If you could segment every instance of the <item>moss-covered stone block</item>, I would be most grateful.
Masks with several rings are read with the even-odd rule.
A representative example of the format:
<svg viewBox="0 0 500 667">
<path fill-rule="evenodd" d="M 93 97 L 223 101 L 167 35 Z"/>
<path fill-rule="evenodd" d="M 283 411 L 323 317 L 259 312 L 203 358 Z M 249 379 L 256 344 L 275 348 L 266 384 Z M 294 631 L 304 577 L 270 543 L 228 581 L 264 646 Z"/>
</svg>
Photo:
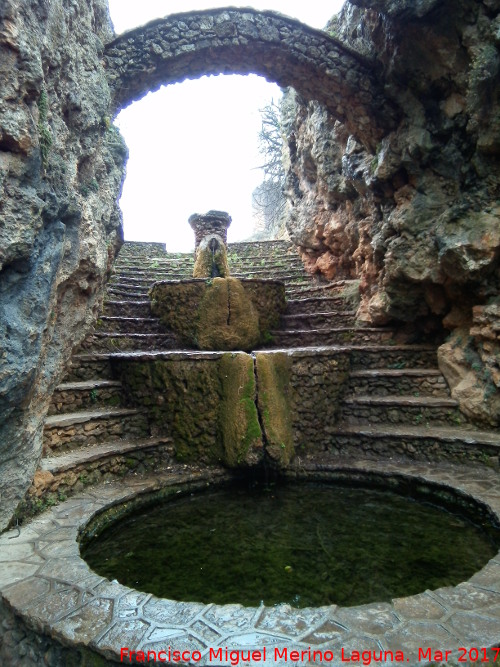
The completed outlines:
<svg viewBox="0 0 500 667">
<path fill-rule="evenodd" d="M 219 409 L 219 421 L 221 438 L 224 450 L 224 462 L 231 467 L 237 467 L 258 464 L 263 458 L 263 446 L 262 435 L 256 403 L 256 385 L 253 359 L 250 355 L 242 353 L 224 354 L 219 364 L 222 387 L 222 398 Z"/>
<path fill-rule="evenodd" d="M 258 383 L 258 405 L 264 430 L 264 436 L 266 444 L 266 454 L 276 463 L 280 465 L 288 465 L 294 456 L 293 431 L 291 401 L 291 377 L 292 357 L 282 352 L 274 353 L 256 353 L 256 367 Z"/>
<path fill-rule="evenodd" d="M 284 285 L 276 281 L 238 280 L 234 278 L 216 278 L 207 280 L 194 279 L 181 281 L 156 283 L 150 291 L 151 307 L 152 313 L 159 317 L 165 329 L 176 333 L 183 344 L 190 348 L 206 350 L 239 350 L 250 351 L 268 338 L 270 331 L 278 325 L 281 313 L 286 309 Z"/>
<path fill-rule="evenodd" d="M 256 386 L 253 359 L 250 355 L 242 352 L 208 356 L 210 357 L 184 355 L 179 358 L 170 358 L 147 361 L 128 359 L 116 360 L 115 365 L 130 402 L 136 405 L 148 408 L 152 432 L 156 435 L 168 435 L 172 437 L 177 460 L 195 463 L 222 464 L 232 468 L 257 464 L 263 458 L 263 444 L 256 404 Z"/>
</svg>

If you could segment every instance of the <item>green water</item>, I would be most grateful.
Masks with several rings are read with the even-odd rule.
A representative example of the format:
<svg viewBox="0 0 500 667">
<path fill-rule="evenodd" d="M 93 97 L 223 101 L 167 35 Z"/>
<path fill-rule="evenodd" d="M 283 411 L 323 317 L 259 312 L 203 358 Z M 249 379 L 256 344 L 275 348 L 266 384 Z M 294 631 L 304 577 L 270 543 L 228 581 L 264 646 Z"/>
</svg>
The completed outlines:
<svg viewBox="0 0 500 667">
<path fill-rule="evenodd" d="M 97 573 L 137 589 L 169 599 L 249 605 L 288 603 L 298 607 L 336 604 L 348 606 L 406 596 L 442 586 L 451 586 L 467 579 L 496 554 L 496 547 L 483 532 L 463 518 L 429 505 L 413 501 L 391 492 L 318 484 L 295 484 L 253 490 L 231 487 L 208 493 L 198 493 L 150 507 L 113 525 L 87 546 L 83 557 Z"/>
</svg>

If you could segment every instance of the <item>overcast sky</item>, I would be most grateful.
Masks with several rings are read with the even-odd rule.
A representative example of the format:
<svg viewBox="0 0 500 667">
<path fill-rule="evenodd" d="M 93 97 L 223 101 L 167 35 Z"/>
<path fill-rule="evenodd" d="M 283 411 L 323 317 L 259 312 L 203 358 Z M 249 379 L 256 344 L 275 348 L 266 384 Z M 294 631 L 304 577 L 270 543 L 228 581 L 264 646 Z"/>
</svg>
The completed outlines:
<svg viewBox="0 0 500 667">
<path fill-rule="evenodd" d="M 257 149 L 257 140 L 261 122 L 259 110 L 273 99 L 277 101 L 281 95 L 280 88 L 258 76 L 224 76 L 220 75 L 167 86 L 123 110 L 115 121 L 124 136 L 130 152 L 126 178 L 120 203 L 123 213 L 126 240 L 166 242 L 169 251 L 190 251 L 194 246 L 193 233 L 187 222 L 189 215 L 215 209 L 227 211 L 234 219 L 227 235 L 230 241 L 242 240 L 252 232 L 252 191 L 262 180 L 262 172 L 257 168 L 261 162 Z M 219 6 L 211 0 L 109 0 L 111 17 L 117 34 L 167 14 Z M 321 29 L 343 4 L 343 0 L 256 0 L 239 6 L 252 6 L 258 9 L 273 9 Z"/>
</svg>

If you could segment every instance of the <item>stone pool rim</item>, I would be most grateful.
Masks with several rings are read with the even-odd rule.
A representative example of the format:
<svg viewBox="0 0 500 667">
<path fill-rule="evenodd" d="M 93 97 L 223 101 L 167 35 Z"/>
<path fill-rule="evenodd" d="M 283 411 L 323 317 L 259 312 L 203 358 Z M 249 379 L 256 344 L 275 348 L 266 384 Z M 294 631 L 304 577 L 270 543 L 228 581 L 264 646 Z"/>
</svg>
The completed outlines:
<svg viewBox="0 0 500 667">
<path fill-rule="evenodd" d="M 500 552 L 468 580 L 455 586 L 422 593 L 387 603 L 371 603 L 356 607 L 325 607 L 297 609 L 286 606 L 248 608 L 238 604 L 222 605 L 172 601 L 139 592 L 95 574 L 80 556 L 78 538 L 85 526 L 99 514 L 119 505 L 164 489 L 198 488 L 226 481 L 234 477 L 221 469 L 194 470 L 185 467 L 179 474 L 161 474 L 144 478 L 136 477 L 89 489 L 52 508 L 25 526 L 0 535 L 0 592 L 3 602 L 33 630 L 69 647 L 86 648 L 108 659 L 120 663 L 120 647 L 127 646 L 134 650 L 155 650 L 176 644 L 200 651 L 206 665 L 210 647 L 258 648 L 264 646 L 302 650 L 310 646 L 316 650 L 331 649 L 338 653 L 340 665 L 340 647 L 356 647 L 366 650 L 403 650 L 408 657 L 407 664 L 426 664 L 425 660 L 417 660 L 417 645 L 452 650 L 456 659 L 458 647 L 492 647 L 500 643 Z M 454 491 L 488 509 L 493 519 L 500 525 L 500 484 L 497 472 L 487 468 L 450 464 L 437 466 L 418 462 L 407 463 L 365 461 L 303 466 L 286 470 L 287 479 L 323 479 L 330 475 L 342 475 L 390 477 L 394 476 Z"/>
</svg>

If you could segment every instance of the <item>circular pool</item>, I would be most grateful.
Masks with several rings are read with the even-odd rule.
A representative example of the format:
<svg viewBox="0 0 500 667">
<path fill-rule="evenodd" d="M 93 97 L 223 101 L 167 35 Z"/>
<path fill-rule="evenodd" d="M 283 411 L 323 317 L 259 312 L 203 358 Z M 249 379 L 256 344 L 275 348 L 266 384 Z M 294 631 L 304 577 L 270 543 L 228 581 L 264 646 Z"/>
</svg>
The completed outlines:
<svg viewBox="0 0 500 667">
<path fill-rule="evenodd" d="M 250 485 L 243 480 L 239 484 L 190 494 L 145 506 L 109 526 L 95 539 L 90 540 L 83 550 L 83 557 L 94 571 L 110 579 L 160 597 L 187 601 L 222 604 L 240 603 L 246 606 L 288 604 L 296 608 L 336 604 L 347 606 L 386 601 L 445 586 L 453 586 L 469 578 L 496 554 L 500 540 L 487 519 L 476 512 L 475 523 L 460 513 L 465 509 L 453 505 L 448 495 L 446 508 L 439 506 L 439 493 L 428 486 L 425 497 L 407 484 L 405 494 L 363 486 L 348 486 L 330 483 L 309 483 Z"/>
<path fill-rule="evenodd" d="M 480 655 L 480 660 L 494 662 L 494 649 L 500 645 L 500 553 L 463 582 L 381 602 L 353 606 L 327 605 L 296 608 L 288 604 L 251 606 L 182 601 L 161 598 L 96 574 L 81 557 L 78 542 L 82 535 L 89 539 L 112 521 L 166 497 L 194 492 L 228 479 L 227 471 L 200 470 L 181 465 L 167 472 L 94 487 L 54 507 L 26 525 L 0 535 L 0 620 L 4 628 L 12 628 L 12 653 L 33 655 L 34 664 L 83 666 L 88 664 L 131 663 L 131 654 L 163 656 L 169 648 L 185 656 L 181 662 L 205 665 L 230 665 L 232 658 L 254 651 L 262 656 L 256 664 L 279 665 L 291 660 L 298 666 L 322 660 L 336 666 L 383 660 L 385 667 L 402 662 L 415 667 L 445 660 L 449 665 Z M 290 477 L 312 478 L 338 482 L 340 478 L 380 484 L 404 494 L 405 484 L 422 495 L 433 489 L 442 504 L 450 499 L 465 512 L 497 525 L 500 521 L 500 488 L 498 472 L 481 466 L 431 465 L 421 462 L 363 461 L 340 464 L 302 465 L 289 471 Z M 6 631 L 2 650 L 7 650 L 10 633 Z"/>
</svg>

